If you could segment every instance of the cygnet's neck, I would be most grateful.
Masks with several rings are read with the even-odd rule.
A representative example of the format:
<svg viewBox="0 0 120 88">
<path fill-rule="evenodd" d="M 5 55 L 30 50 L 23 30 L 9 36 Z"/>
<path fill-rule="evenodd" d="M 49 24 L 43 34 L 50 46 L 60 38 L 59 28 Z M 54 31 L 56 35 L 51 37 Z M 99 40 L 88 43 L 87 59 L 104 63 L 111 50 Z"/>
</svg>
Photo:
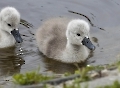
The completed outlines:
<svg viewBox="0 0 120 88">
<path fill-rule="evenodd" d="M 83 47 L 81 45 L 77 45 L 73 44 L 68 41 L 67 42 L 66 49 L 69 50 L 71 51 L 69 52 L 77 52 Z"/>
<path fill-rule="evenodd" d="M 73 62 L 71 63 L 75 62 L 78 62 L 83 61 L 88 57 L 89 53 L 89 52 L 85 46 L 81 45 L 77 45 L 73 44 L 68 41 L 67 42 L 66 47 L 64 51 L 64 53 L 63 51 L 61 56 L 63 57 L 63 61 L 65 61 L 70 63 Z"/>
</svg>

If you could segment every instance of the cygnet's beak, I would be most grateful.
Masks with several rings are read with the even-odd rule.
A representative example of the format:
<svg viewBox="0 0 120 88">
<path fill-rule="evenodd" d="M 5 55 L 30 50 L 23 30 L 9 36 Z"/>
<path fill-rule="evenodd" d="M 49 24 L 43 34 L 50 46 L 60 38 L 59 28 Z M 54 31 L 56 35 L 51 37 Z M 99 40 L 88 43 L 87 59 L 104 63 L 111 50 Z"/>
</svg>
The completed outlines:
<svg viewBox="0 0 120 88">
<path fill-rule="evenodd" d="M 11 33 L 14 37 L 15 39 L 18 43 L 22 43 L 23 41 L 23 39 L 21 37 L 18 29 L 15 29 L 11 31 Z"/>
<path fill-rule="evenodd" d="M 91 50 L 95 50 L 95 47 L 90 40 L 90 39 L 85 37 L 82 42 L 82 44 L 86 46 L 87 48 Z"/>
</svg>

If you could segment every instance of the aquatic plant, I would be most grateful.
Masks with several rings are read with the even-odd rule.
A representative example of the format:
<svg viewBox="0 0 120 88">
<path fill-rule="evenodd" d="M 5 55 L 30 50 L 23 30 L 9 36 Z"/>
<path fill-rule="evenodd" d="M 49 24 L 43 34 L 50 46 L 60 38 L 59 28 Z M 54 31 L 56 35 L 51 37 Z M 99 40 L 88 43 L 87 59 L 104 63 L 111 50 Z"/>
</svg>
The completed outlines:
<svg viewBox="0 0 120 88">
<path fill-rule="evenodd" d="M 114 82 L 114 83 L 110 85 L 100 86 L 95 88 L 120 88 L 120 84 L 117 80 L 115 81 Z"/>
<path fill-rule="evenodd" d="M 64 84 L 63 87 L 64 88 L 81 88 L 81 87 L 80 83 L 75 83 L 71 85 Z"/>
<path fill-rule="evenodd" d="M 116 68 L 120 68 L 120 61 L 118 62 L 117 62 L 113 64 L 109 65 L 104 65 L 98 66 L 86 65 L 88 66 L 81 68 L 77 68 L 79 69 L 74 72 L 74 73 L 74 75 L 78 74 L 76 75 L 80 75 L 80 77 L 76 76 L 78 77 L 75 77 L 73 81 L 74 81 L 72 85 L 71 86 L 66 84 L 64 84 L 64 88 L 80 88 L 80 83 L 83 82 L 89 81 L 95 79 L 91 77 L 94 77 L 90 75 L 94 73 L 90 73 L 93 71 L 98 72 L 98 76 L 99 75 L 102 75 L 101 71 L 105 69 L 109 69 L 113 68 L 112 69 L 115 67 Z M 13 75 L 13 82 L 21 85 L 26 85 L 35 84 L 45 81 L 49 80 L 56 77 L 51 76 L 53 77 L 49 76 L 46 76 L 38 73 L 38 71 L 33 71 L 35 72 L 28 72 L 24 74 L 17 74 Z M 73 75 L 73 74 L 69 73 L 65 73 L 64 76 L 67 77 L 65 76 L 69 76 Z M 114 85 L 118 85 L 116 81 L 114 84 Z M 102 88 L 106 88 L 108 87 L 104 87 Z M 100 71 L 100 74 L 99 73 Z"/>
<path fill-rule="evenodd" d="M 37 72 L 28 72 L 24 74 L 19 74 L 21 73 L 13 75 L 13 82 L 17 84 L 24 85 L 36 84 L 44 81 L 52 79 L 54 77 L 48 76 L 47 76 L 40 74 Z"/>
<path fill-rule="evenodd" d="M 82 85 L 78 82 L 74 81 L 71 85 L 63 84 L 63 88 L 90 88 L 89 87 L 87 83 L 86 84 L 84 87 L 80 86 Z M 94 88 L 120 88 L 120 81 L 119 83 L 116 79 L 116 81 L 114 81 L 114 83 L 110 85 L 100 86 Z"/>
<path fill-rule="evenodd" d="M 76 78 L 77 81 L 82 82 L 92 80 L 91 76 L 90 76 L 89 72 L 94 71 L 100 71 L 104 69 L 106 67 L 100 66 L 91 66 L 89 65 L 80 69 L 78 68 L 79 69 L 75 71 L 74 74 L 79 74 L 81 76 L 78 78 Z M 63 75 L 65 76 L 69 76 L 73 74 L 67 72 Z"/>
<path fill-rule="evenodd" d="M 106 69 L 113 70 L 118 68 L 120 72 L 120 61 L 118 61 L 116 62 L 112 64 L 97 66 L 92 66 L 88 65 L 87 67 L 84 67 L 80 69 L 76 70 L 74 74 L 80 74 L 80 77 L 79 78 L 75 78 L 74 83 L 73 81 L 72 85 L 69 85 L 65 84 L 64 83 L 63 88 L 81 88 L 81 87 L 80 83 L 83 82 L 88 81 L 93 79 L 90 77 L 91 76 L 87 74 L 91 71 L 98 71 L 98 72 L 103 70 Z M 120 88 L 120 84 L 117 80 L 115 81 L 114 82 L 114 83 L 110 85 L 100 86 L 95 88 Z M 69 76 L 71 74 L 69 73 L 65 73 L 65 76 Z M 88 88 L 88 87 L 87 83 L 86 86 L 83 88 Z"/>
<path fill-rule="evenodd" d="M 71 85 L 69 85 L 65 83 L 64 83 L 62 88 L 83 88 L 80 83 L 75 80 Z M 84 88 L 88 88 L 88 84 L 87 83 L 84 87 Z"/>
</svg>

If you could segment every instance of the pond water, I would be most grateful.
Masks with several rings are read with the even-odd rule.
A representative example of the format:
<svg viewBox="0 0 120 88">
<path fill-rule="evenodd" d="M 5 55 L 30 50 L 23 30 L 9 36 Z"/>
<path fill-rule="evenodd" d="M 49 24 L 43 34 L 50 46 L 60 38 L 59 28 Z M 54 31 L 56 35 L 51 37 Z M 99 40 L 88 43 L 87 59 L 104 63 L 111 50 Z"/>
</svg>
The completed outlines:
<svg viewBox="0 0 120 88">
<path fill-rule="evenodd" d="M 4 0 L 6 1 L 2 0 L 0 2 L 0 8 L 2 8 L 6 6 L 12 6 L 18 9 L 21 14 L 21 18 L 31 23 L 35 27 L 31 28 L 27 28 L 22 25 L 21 24 L 19 28 L 23 39 L 23 42 L 20 47 L 20 44 L 16 44 L 16 47 L 12 47 L 14 48 L 0 50 L 0 75 L 11 75 L 15 73 L 21 72 L 31 71 L 36 70 L 39 66 L 41 72 L 46 71 L 52 71 L 56 73 L 63 73 L 67 71 L 73 72 L 76 68 L 74 65 L 70 64 L 66 64 L 52 60 L 42 55 L 38 50 L 34 36 L 36 30 L 42 23 L 44 21 L 50 18 L 57 17 L 63 17 L 80 18 L 92 23 L 91 28 L 91 37 L 93 37 L 93 42 L 96 47 L 96 49 L 93 54 L 93 56 L 87 61 L 95 61 L 95 62 L 91 64 L 96 65 L 97 65 L 113 63 L 114 62 L 118 59 L 117 57 L 120 53 L 120 1 L 118 0 L 81 0 L 83 1 L 78 0 L 74 1 L 75 0 Z M 21 46 L 22 48 L 22 55 L 16 55 L 21 53 L 19 50 Z M 68 11 L 72 11 L 76 13 L 72 13 Z M 88 21 L 87 17 L 88 18 L 90 19 Z M 81 13 L 79 14 L 75 14 L 77 13 Z"/>
</svg>

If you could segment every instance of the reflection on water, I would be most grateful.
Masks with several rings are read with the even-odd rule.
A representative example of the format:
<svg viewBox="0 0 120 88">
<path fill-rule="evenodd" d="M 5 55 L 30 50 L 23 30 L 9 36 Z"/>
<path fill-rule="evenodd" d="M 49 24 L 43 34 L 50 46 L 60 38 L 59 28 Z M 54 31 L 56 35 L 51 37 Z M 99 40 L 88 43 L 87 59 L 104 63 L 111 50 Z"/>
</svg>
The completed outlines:
<svg viewBox="0 0 120 88">
<path fill-rule="evenodd" d="M 21 72 L 20 71 L 21 65 L 24 64 L 24 60 L 20 57 L 16 56 L 15 47 L 11 47 L 11 48 L 0 49 L 0 76 L 7 75 L 5 76 L 11 75 L 15 73 Z"/>
<path fill-rule="evenodd" d="M 51 58 L 48 58 L 45 56 L 40 52 L 39 51 L 39 55 L 42 56 L 41 58 L 44 64 L 45 62 L 47 71 L 51 71 L 55 73 L 61 74 L 67 72 L 74 73 L 76 69 L 77 71 L 78 68 L 74 65 L 76 64 L 68 64 L 70 63 L 66 64 L 68 63 L 63 63 L 59 61 L 57 61 Z M 80 68 L 86 66 L 87 64 L 87 62 L 82 62 L 77 65 L 80 67 Z"/>
</svg>

